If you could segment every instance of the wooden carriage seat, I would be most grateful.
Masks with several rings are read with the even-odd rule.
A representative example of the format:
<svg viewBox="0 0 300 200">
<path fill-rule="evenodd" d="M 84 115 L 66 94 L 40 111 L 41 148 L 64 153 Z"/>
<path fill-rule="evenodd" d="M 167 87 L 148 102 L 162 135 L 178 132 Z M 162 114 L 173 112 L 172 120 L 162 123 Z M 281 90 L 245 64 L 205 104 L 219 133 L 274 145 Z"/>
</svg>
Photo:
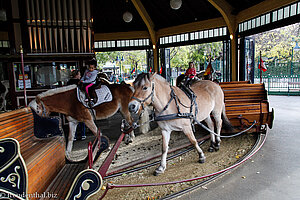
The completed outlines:
<svg viewBox="0 0 300 200">
<path fill-rule="evenodd" d="M 65 147 L 64 140 L 62 136 L 58 136 L 50 138 L 43 139 L 39 139 L 34 136 L 34 130 L 33 115 L 30 108 L 24 108 L 13 111 L 4 113 L 0 115 L 0 139 L 5 138 L 13 138 L 17 140 L 20 144 L 21 154 L 25 161 L 28 173 L 28 194 L 43 193 L 65 164 Z"/>
<path fill-rule="evenodd" d="M 236 127 L 240 127 L 244 125 L 249 126 L 255 119 L 258 130 L 253 131 L 258 131 L 264 125 L 268 125 L 271 129 L 273 124 L 274 113 L 273 108 L 270 112 L 270 109 L 268 99 L 268 95 L 266 90 L 264 84 L 250 84 L 249 82 L 243 81 L 239 82 L 235 81 L 236 82 L 229 82 L 219 83 L 224 92 L 225 99 L 226 113 L 232 124 Z"/>
</svg>

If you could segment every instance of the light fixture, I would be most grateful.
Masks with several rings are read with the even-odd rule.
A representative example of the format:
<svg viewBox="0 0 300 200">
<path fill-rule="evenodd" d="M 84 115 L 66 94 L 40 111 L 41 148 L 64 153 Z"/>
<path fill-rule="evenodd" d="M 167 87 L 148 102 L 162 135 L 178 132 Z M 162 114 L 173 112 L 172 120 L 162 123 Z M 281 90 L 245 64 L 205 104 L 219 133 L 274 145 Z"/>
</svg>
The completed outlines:
<svg viewBox="0 0 300 200">
<path fill-rule="evenodd" d="M 233 34 L 230 34 L 230 38 L 232 41 L 234 37 Z"/>
<path fill-rule="evenodd" d="M 127 10 L 123 15 L 123 19 L 126 23 L 130 23 L 132 21 L 133 17 L 132 13 L 128 11 L 128 0 L 126 0 L 126 10 Z"/>
<path fill-rule="evenodd" d="M 170 7 L 175 10 L 177 10 L 181 7 L 182 3 L 182 0 L 170 0 Z"/>
<path fill-rule="evenodd" d="M 133 18 L 133 16 L 131 12 L 127 11 L 123 14 L 123 20 L 127 23 L 131 22 Z"/>
</svg>

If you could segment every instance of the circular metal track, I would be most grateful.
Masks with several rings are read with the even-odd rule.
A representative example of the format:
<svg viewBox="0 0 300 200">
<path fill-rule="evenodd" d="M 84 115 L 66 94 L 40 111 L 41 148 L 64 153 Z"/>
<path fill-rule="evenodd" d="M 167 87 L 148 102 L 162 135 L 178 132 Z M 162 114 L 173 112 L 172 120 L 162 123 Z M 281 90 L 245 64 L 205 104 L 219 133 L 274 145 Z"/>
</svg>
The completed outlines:
<svg viewBox="0 0 300 200">
<path fill-rule="evenodd" d="M 100 199 L 102 199 L 108 191 L 109 189 L 127 187 L 141 187 L 150 186 L 165 185 L 178 183 L 183 182 L 187 182 L 192 181 L 199 180 L 199 182 L 192 186 L 176 193 L 171 194 L 160 199 L 162 200 L 166 200 L 181 196 L 206 184 L 220 177 L 235 168 L 239 166 L 243 163 L 249 159 L 259 151 L 263 145 L 267 137 L 267 130 L 264 130 L 264 132 L 258 134 L 256 142 L 253 146 L 249 152 L 242 157 L 234 164 L 222 170 L 209 174 L 203 176 L 190 179 L 165 183 L 142 184 L 140 185 L 118 185 L 108 184 L 105 192 Z M 147 164 L 143 166 L 134 168 L 129 170 L 127 170 L 106 176 L 104 179 L 107 179 L 115 177 L 120 176 L 125 173 L 131 173 L 139 170 L 144 169 L 157 164 L 157 162 L 152 162 L 154 163 Z M 175 154 L 169 157 L 168 159 L 172 159 L 177 157 L 192 150 L 194 148 L 192 147 L 185 150 Z M 204 141 L 199 141 L 202 143 L 206 140 L 202 140 Z M 202 179 L 206 178 L 206 180 Z"/>
</svg>

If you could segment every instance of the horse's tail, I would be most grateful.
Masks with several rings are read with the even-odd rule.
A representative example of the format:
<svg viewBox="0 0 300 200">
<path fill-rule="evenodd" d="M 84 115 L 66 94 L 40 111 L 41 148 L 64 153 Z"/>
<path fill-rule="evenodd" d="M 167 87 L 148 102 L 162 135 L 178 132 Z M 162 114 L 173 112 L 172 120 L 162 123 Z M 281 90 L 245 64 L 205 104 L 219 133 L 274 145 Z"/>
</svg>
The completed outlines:
<svg viewBox="0 0 300 200">
<path fill-rule="evenodd" d="M 221 114 L 222 118 L 223 124 L 224 129 L 231 131 L 234 129 L 234 128 L 228 118 L 226 114 L 225 105 L 226 104 L 223 104 L 222 115 Z"/>
</svg>

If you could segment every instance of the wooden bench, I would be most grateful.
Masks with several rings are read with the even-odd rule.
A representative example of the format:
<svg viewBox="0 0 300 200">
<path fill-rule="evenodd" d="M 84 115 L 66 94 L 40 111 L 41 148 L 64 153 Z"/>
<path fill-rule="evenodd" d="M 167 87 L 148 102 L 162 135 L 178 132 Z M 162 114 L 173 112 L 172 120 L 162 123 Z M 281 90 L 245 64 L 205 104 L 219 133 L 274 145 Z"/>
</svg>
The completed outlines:
<svg viewBox="0 0 300 200">
<path fill-rule="evenodd" d="M 34 136 L 34 118 L 30 108 L 24 108 L 6 113 L 0 115 L 0 139 L 14 138 L 20 147 L 20 153 L 24 160 L 26 165 L 25 170 L 28 176 L 28 187 L 27 194 L 30 199 L 65 199 L 75 178 L 78 174 L 80 172 L 88 167 L 88 162 L 74 163 L 68 163 L 65 159 L 65 142 L 63 136 L 58 136 L 40 139 Z M 5 166 L 1 171 L 5 171 L 7 167 Z M 86 172 L 91 173 L 92 169 Z M 5 140 L 1 140 L 2 143 L 6 141 Z M 1 190 L 1 181 L 0 183 L 0 192 Z M 10 191 L 9 187 L 6 191 Z M 95 177 L 99 175 L 96 174 Z"/>
<path fill-rule="evenodd" d="M 5 138 L 14 138 L 19 142 L 21 150 L 21 154 L 25 161 L 27 169 L 28 175 L 28 193 L 32 194 L 36 192 L 39 193 L 44 192 L 53 179 L 65 163 L 65 148 L 64 141 L 62 137 L 49 138 L 45 139 L 39 139 L 34 136 L 33 131 L 33 116 L 30 109 L 25 108 L 14 111 L 5 113 L 0 115 L 0 139 Z"/>
<path fill-rule="evenodd" d="M 273 108 L 270 112 L 269 103 L 267 97 L 267 92 L 265 88 L 264 84 L 252 84 L 242 81 L 244 82 L 233 82 L 219 83 L 224 92 L 225 99 L 226 113 L 231 122 L 235 127 L 239 127 L 244 128 L 243 126 L 250 126 L 255 120 L 257 129 L 252 131 L 260 131 L 261 128 L 265 126 L 262 125 L 267 125 L 272 129 L 273 122 L 273 118 L 274 113 Z"/>
</svg>

